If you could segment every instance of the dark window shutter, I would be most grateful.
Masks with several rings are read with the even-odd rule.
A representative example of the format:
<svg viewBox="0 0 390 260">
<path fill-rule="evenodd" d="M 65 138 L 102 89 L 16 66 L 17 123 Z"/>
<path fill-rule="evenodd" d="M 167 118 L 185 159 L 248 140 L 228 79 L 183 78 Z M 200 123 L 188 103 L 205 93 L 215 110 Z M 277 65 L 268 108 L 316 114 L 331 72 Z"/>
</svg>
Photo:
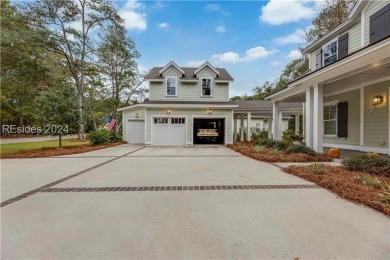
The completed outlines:
<svg viewBox="0 0 390 260">
<path fill-rule="evenodd" d="M 337 136 L 340 137 L 345 137 L 345 139 L 348 135 L 348 102 L 340 102 L 342 103 L 338 103 L 337 110 Z"/>
<path fill-rule="evenodd" d="M 318 69 L 322 67 L 322 49 L 320 49 L 316 51 L 316 69 Z"/>
<path fill-rule="evenodd" d="M 349 38 L 348 33 L 345 34 L 339 37 L 338 42 L 338 59 L 341 59 L 347 56 L 348 56 L 348 42 Z"/>
<path fill-rule="evenodd" d="M 370 44 L 374 43 L 390 35 L 390 4 L 389 4 L 384 7 L 372 15 L 370 17 Z"/>
</svg>

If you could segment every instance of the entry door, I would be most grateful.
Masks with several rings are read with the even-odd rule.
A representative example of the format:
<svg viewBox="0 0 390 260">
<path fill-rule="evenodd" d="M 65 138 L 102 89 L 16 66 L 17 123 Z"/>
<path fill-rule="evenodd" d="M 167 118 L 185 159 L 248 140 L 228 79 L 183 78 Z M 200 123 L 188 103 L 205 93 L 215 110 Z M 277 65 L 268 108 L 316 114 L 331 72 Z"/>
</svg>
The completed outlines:
<svg viewBox="0 0 390 260">
<path fill-rule="evenodd" d="M 144 144 L 145 136 L 145 124 L 143 120 L 131 120 L 127 121 L 127 142 L 131 144 Z"/>
<path fill-rule="evenodd" d="M 186 146 L 186 119 L 184 118 L 154 117 L 152 124 L 152 146 Z"/>
</svg>

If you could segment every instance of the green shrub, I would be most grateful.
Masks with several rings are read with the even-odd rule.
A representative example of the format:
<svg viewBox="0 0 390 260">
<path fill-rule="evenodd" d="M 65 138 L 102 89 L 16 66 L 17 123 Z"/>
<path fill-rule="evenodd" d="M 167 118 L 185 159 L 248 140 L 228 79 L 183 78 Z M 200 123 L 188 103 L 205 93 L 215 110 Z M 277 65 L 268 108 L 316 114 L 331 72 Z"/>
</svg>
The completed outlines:
<svg viewBox="0 0 390 260">
<path fill-rule="evenodd" d="M 92 145 L 102 145 L 109 144 L 110 142 L 110 134 L 107 130 L 103 129 L 100 130 L 92 131 L 87 135 Z"/>
<path fill-rule="evenodd" d="M 110 135 L 110 142 L 113 143 L 117 142 L 122 141 L 122 135 L 118 133 L 114 132 L 111 132 Z"/>
<path fill-rule="evenodd" d="M 375 177 L 373 177 L 366 175 L 360 175 L 356 177 L 355 177 L 360 183 L 367 186 L 371 186 L 378 189 L 382 187 L 382 181 L 379 179 Z"/>
<path fill-rule="evenodd" d="M 281 151 L 277 148 L 272 148 L 271 150 L 271 154 L 274 155 L 278 156 L 279 154 L 280 156 Z"/>
<path fill-rule="evenodd" d="M 257 153 L 262 153 L 264 151 L 265 147 L 266 146 L 256 145 L 253 147 L 253 151 Z"/>
<path fill-rule="evenodd" d="M 257 145 L 269 147 L 273 147 L 273 146 L 276 142 L 276 141 L 271 139 L 265 138 L 263 139 L 261 139 L 255 143 Z"/>
<path fill-rule="evenodd" d="M 304 145 L 295 144 L 291 144 L 287 147 L 286 152 L 291 153 L 304 153 L 313 156 L 315 155 L 315 151 L 308 147 Z"/>
<path fill-rule="evenodd" d="M 309 172 L 310 172 L 317 175 L 324 174 L 325 172 L 324 167 L 323 165 L 316 162 L 315 162 L 311 164 L 309 168 Z"/>
<path fill-rule="evenodd" d="M 376 174 L 383 174 L 387 176 L 390 176 L 390 159 L 380 156 L 372 156 L 365 154 L 357 154 L 359 155 L 355 155 L 348 159 L 343 160 L 343 165 L 347 167 L 348 170 L 357 171 L 361 171 Z"/>
<path fill-rule="evenodd" d="M 275 141 L 275 144 L 274 142 L 273 148 L 275 148 L 279 150 L 285 150 L 290 144 L 289 142 L 285 141 Z"/>
<path fill-rule="evenodd" d="M 258 132 L 256 131 L 252 131 L 251 136 L 251 140 L 255 143 L 260 140 L 263 139 L 267 139 L 268 137 L 268 131 L 264 130 L 262 130 Z"/>
<path fill-rule="evenodd" d="M 282 134 L 282 138 L 283 140 L 291 143 L 291 142 L 296 141 L 302 141 L 303 137 L 303 136 L 297 133 L 293 130 L 289 129 L 285 129 Z"/>
</svg>

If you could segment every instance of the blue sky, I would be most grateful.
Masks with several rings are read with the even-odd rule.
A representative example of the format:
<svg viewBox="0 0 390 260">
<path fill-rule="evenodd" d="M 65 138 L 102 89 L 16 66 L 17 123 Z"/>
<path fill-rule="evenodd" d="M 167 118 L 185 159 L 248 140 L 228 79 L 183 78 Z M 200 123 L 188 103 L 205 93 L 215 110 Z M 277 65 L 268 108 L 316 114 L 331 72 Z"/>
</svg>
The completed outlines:
<svg viewBox="0 0 390 260">
<path fill-rule="evenodd" d="M 210 61 L 215 67 L 224 67 L 231 73 L 235 80 L 230 89 L 231 95 L 251 94 L 254 87 L 262 85 L 266 81 L 272 81 L 276 79 L 286 64 L 294 58 L 299 57 L 298 46 L 304 45 L 304 30 L 310 26 L 312 19 L 316 16 L 323 5 L 323 1 L 272 0 L 267 1 L 136 1 L 129 1 L 115 2 L 125 23 L 129 35 L 134 39 L 141 56 L 138 63 L 142 69 L 146 70 L 156 66 L 163 66 L 172 60 L 181 66 L 197 66 L 205 61 Z"/>
</svg>

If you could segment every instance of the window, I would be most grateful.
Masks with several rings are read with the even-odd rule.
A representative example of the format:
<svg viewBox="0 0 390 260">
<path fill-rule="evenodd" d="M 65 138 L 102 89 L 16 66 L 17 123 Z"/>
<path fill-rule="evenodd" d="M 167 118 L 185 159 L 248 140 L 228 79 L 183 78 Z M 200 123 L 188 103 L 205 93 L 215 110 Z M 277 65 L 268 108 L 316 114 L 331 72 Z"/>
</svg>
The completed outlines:
<svg viewBox="0 0 390 260">
<path fill-rule="evenodd" d="M 185 118 L 171 118 L 171 124 L 185 124 Z"/>
<path fill-rule="evenodd" d="M 211 79 L 209 78 L 203 78 L 202 81 L 202 96 L 211 96 Z"/>
<path fill-rule="evenodd" d="M 177 88 L 177 81 L 176 77 L 168 77 L 166 78 L 167 90 L 167 96 L 176 96 Z"/>
<path fill-rule="evenodd" d="M 333 104 L 331 105 L 325 105 L 324 108 L 324 135 L 327 136 L 337 136 L 337 104 Z"/>
<path fill-rule="evenodd" d="M 323 61 L 324 66 L 328 65 L 336 61 L 337 61 L 337 53 L 338 43 L 337 39 L 336 39 L 331 42 L 323 46 Z"/>
<path fill-rule="evenodd" d="M 260 132 L 261 131 L 260 127 L 260 123 L 256 123 L 256 132 Z"/>
<path fill-rule="evenodd" d="M 168 124 L 168 118 L 154 118 L 154 123 L 157 124 Z"/>
</svg>

